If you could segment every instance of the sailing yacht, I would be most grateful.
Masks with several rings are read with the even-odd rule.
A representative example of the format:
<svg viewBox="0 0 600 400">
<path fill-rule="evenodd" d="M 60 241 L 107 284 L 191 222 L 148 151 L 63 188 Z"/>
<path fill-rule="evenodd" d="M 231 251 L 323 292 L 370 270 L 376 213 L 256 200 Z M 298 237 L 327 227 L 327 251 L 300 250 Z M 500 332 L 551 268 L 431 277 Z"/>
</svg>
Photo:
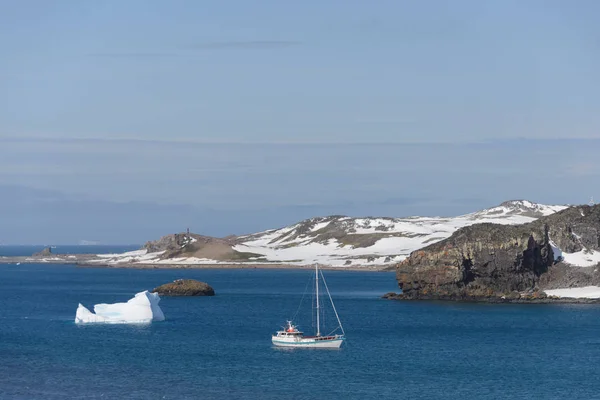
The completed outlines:
<svg viewBox="0 0 600 400">
<path fill-rule="evenodd" d="M 296 325 L 291 321 L 287 321 L 283 330 L 277 331 L 275 335 L 272 335 L 272 342 L 275 346 L 282 347 L 319 348 L 340 348 L 345 338 L 345 333 L 333 302 L 323 275 L 319 270 L 317 263 L 315 266 L 315 281 L 316 305 L 315 309 L 316 313 L 316 331 L 314 336 L 305 336 L 303 332 L 299 331 Z M 326 335 L 322 335 L 320 330 L 321 310 L 319 300 L 319 279 L 322 279 L 338 323 L 338 327 L 330 333 Z M 339 329 L 342 334 L 333 334 Z"/>
</svg>

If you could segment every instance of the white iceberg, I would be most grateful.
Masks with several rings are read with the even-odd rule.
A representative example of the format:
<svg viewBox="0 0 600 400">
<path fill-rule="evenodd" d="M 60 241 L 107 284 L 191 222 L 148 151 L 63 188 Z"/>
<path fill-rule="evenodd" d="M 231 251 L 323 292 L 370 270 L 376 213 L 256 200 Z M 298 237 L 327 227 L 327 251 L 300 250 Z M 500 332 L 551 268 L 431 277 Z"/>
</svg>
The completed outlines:
<svg viewBox="0 0 600 400">
<path fill-rule="evenodd" d="M 153 321 L 161 321 L 165 320 L 164 314 L 158 304 L 160 300 L 160 296 L 156 293 L 152 293 L 145 291 L 136 294 L 132 299 L 124 303 L 104 304 L 95 304 L 93 313 L 80 303 L 78 306 L 75 318 L 75 323 L 79 324 L 96 323 L 121 324 L 142 324 L 149 323 Z"/>
</svg>

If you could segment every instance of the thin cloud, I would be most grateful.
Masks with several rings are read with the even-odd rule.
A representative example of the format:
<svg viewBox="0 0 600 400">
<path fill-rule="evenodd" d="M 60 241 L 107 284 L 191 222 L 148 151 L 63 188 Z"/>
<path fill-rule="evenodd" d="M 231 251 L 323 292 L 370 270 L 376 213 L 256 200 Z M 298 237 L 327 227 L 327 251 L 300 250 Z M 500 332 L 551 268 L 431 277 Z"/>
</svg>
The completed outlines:
<svg viewBox="0 0 600 400">
<path fill-rule="evenodd" d="M 292 47 L 302 44 L 298 41 L 280 40 L 253 40 L 249 41 L 227 41 L 205 42 L 198 43 L 190 47 L 191 49 L 202 50 L 251 50 L 274 49 L 279 49 Z"/>
<path fill-rule="evenodd" d="M 193 44 L 186 48 L 184 52 L 100 52 L 88 53 L 87 56 L 93 57 L 116 58 L 149 59 L 188 56 L 193 55 L 193 51 L 214 50 L 269 50 L 282 49 L 300 45 L 300 41 L 280 40 L 252 40 L 250 41 L 225 41 L 203 42 Z"/>
<path fill-rule="evenodd" d="M 86 56 L 96 57 L 117 58 L 130 58 L 149 59 L 165 57 L 175 57 L 180 56 L 180 54 L 174 53 L 148 52 L 108 52 L 104 53 L 90 53 Z"/>
<path fill-rule="evenodd" d="M 196 138 L 183 137 L 175 138 L 133 137 L 80 137 L 61 135 L 52 136 L 48 135 L 42 136 L 13 136 L 0 133 L 0 140 L 9 143 L 28 143 L 35 142 L 64 143 L 93 142 L 108 143 L 112 142 L 121 143 L 127 142 L 136 143 L 175 144 L 198 145 L 250 145 L 254 146 L 261 145 L 313 146 L 343 146 L 348 147 L 355 146 L 380 146 L 384 145 L 395 146 L 417 146 L 426 145 L 430 146 L 437 145 L 461 145 L 461 142 L 453 142 L 399 141 L 347 141 L 337 140 L 329 141 L 307 140 L 276 140 L 272 139 L 266 140 L 236 139 Z"/>
</svg>

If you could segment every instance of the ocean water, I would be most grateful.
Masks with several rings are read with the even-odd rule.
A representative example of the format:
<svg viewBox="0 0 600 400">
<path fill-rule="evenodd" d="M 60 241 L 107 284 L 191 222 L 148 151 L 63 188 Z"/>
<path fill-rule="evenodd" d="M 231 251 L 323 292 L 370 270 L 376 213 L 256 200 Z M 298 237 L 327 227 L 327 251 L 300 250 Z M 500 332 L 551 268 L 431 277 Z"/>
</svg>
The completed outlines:
<svg viewBox="0 0 600 400">
<path fill-rule="evenodd" d="M 429 399 L 600 399 L 600 305 L 502 305 L 387 301 L 379 296 L 396 288 L 393 273 L 323 271 L 349 339 L 340 350 L 278 349 L 271 346 L 270 335 L 297 311 L 310 278 L 311 271 L 247 269 L 239 270 L 141 270 L 90 268 L 56 265 L 0 265 L 0 399 L 355 399 L 402 398 Z M 135 293 L 178 278 L 194 278 L 210 283 L 218 293 L 215 297 L 163 298 L 160 304 L 168 320 L 145 326 L 76 326 L 73 321 L 78 302 L 90 307 L 95 303 L 125 301 Z M 308 312 L 300 311 L 301 329 L 311 332 L 310 295 L 303 300 Z"/>
<path fill-rule="evenodd" d="M 113 253 L 137 250 L 141 248 L 141 245 L 127 245 L 123 246 L 107 245 L 88 245 L 84 246 L 76 245 L 59 245 L 57 246 L 41 245 L 4 246 L 0 244 L 0 257 L 7 257 L 30 256 L 35 253 L 41 251 L 47 247 L 51 247 L 51 252 L 58 254 L 102 254 Z"/>
</svg>

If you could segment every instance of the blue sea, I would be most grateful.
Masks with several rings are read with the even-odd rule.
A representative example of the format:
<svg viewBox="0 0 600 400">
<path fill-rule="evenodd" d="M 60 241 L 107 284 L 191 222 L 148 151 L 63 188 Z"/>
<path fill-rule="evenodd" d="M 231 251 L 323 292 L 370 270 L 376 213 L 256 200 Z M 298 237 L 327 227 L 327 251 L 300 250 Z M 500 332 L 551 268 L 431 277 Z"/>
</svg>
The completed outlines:
<svg viewBox="0 0 600 400">
<path fill-rule="evenodd" d="M 301 328 L 311 333 L 310 295 L 303 297 L 312 272 L 305 270 L 223 269 L 197 270 L 145 270 L 82 268 L 70 265 L 0 265 L 0 399 L 380 399 L 600 399 L 600 305 L 500 305 L 430 302 L 400 302 L 380 299 L 381 294 L 397 289 L 393 273 L 377 272 L 323 271 L 349 339 L 340 350 L 278 349 L 271 346 L 270 335 L 298 310 L 300 303 L 307 305 L 307 314 L 299 313 Z M 145 326 L 77 326 L 73 321 L 78 302 L 90 307 L 97 303 L 125 301 L 138 292 L 180 278 L 192 278 L 210 283 L 218 294 L 213 297 L 163 298 L 160 304 L 168 320 Z"/>
<path fill-rule="evenodd" d="M 58 254 L 105 254 L 129 251 L 138 250 L 142 247 L 140 245 L 133 244 L 124 246 L 106 245 L 59 245 L 55 246 L 47 245 L 33 245 L 11 246 L 6 246 L 0 245 L 0 257 L 30 256 L 35 253 L 43 250 L 48 247 L 50 247 L 52 252 Z"/>
</svg>

